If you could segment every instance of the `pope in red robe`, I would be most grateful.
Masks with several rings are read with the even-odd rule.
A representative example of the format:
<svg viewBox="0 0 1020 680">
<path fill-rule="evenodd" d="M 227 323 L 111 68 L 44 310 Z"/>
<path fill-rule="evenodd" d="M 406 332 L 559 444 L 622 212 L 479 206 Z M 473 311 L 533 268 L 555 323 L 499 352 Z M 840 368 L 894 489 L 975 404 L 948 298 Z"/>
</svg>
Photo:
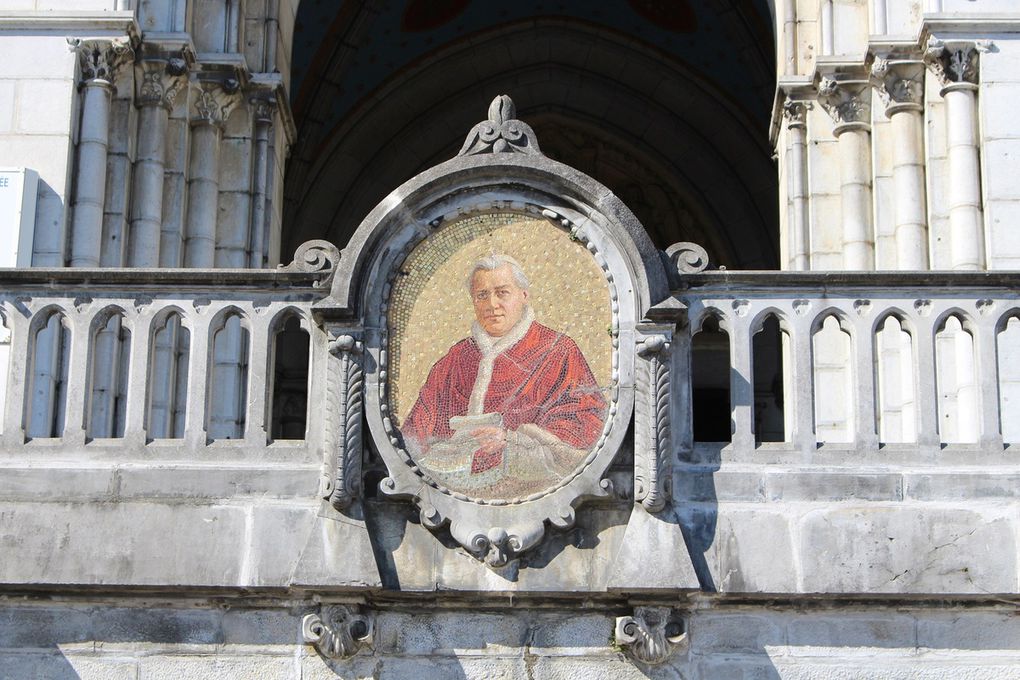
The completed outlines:
<svg viewBox="0 0 1020 680">
<path fill-rule="evenodd" d="M 414 406 L 401 427 L 404 438 L 426 467 L 471 488 L 501 483 L 506 477 L 533 477 L 537 484 L 554 480 L 576 466 L 598 440 L 603 430 L 607 403 L 588 364 L 574 340 L 537 322 L 527 302 L 527 279 L 510 257 L 494 256 L 481 261 L 469 279 L 477 319 L 471 336 L 456 343 L 432 368 Z"/>
</svg>

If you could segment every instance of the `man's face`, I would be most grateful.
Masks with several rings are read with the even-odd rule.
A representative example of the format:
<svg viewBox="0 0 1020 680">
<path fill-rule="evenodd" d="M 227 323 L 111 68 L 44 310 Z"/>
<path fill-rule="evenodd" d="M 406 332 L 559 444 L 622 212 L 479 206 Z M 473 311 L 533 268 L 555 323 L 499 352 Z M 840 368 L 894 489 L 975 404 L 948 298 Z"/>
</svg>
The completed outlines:
<svg viewBox="0 0 1020 680">
<path fill-rule="evenodd" d="M 503 337 L 521 318 L 527 303 L 528 292 L 519 287 L 509 265 L 503 265 L 491 271 L 482 269 L 475 271 L 471 281 L 471 293 L 476 317 L 480 325 L 490 336 Z"/>
</svg>

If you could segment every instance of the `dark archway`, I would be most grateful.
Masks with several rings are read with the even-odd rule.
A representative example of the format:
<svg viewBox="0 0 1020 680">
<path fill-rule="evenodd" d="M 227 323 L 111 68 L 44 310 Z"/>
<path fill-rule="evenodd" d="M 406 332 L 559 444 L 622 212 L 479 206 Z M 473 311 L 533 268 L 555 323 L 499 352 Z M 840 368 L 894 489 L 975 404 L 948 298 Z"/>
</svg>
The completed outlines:
<svg viewBox="0 0 1020 680">
<path fill-rule="evenodd" d="M 414 0 L 393 3 L 377 11 L 361 3 L 345 3 L 331 18 L 308 2 L 302 4 L 294 40 L 294 110 L 299 133 L 286 174 L 283 253 L 310 238 L 327 238 L 343 247 L 364 216 L 395 187 L 424 169 L 455 156 L 468 130 L 482 118 L 493 95 L 509 93 L 518 106 L 518 117 L 532 125 L 545 153 L 602 181 L 631 207 L 660 248 L 682 239 L 705 244 L 715 263 L 742 269 L 775 268 L 778 263 L 778 190 L 766 132 L 774 87 L 774 53 L 767 6 L 721 0 L 692 3 L 617 2 L 594 11 L 581 3 L 528 3 L 512 12 L 468 2 L 424 3 Z"/>
</svg>

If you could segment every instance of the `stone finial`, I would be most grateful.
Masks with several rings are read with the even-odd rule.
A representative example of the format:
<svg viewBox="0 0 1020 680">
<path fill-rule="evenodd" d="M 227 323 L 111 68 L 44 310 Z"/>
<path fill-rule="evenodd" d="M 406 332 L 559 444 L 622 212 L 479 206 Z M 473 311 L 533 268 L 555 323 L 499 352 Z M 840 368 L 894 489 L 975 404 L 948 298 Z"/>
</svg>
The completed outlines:
<svg viewBox="0 0 1020 680">
<path fill-rule="evenodd" d="M 925 49 L 923 58 L 924 62 L 936 76 L 944 88 L 960 85 L 976 85 L 978 81 L 978 55 L 991 49 L 992 43 L 986 40 L 970 41 L 944 41 L 933 36 L 929 36 Z"/>
<path fill-rule="evenodd" d="M 373 644 L 374 627 L 372 618 L 367 614 L 359 612 L 356 607 L 344 605 L 322 606 L 321 612 L 307 614 L 302 620 L 302 633 L 304 641 L 311 644 L 325 657 L 335 659 L 353 656 L 364 646 Z"/>
<path fill-rule="evenodd" d="M 683 619 L 669 608 L 661 607 L 636 607 L 633 616 L 625 616 L 616 618 L 615 637 L 616 643 L 625 649 L 632 658 L 644 664 L 655 665 L 665 662 L 676 652 L 686 647 L 688 643 Z"/>
<path fill-rule="evenodd" d="M 457 156 L 462 156 L 489 153 L 500 153 L 511 152 L 531 154 L 541 154 L 535 133 L 526 123 L 516 119 L 516 107 L 508 95 L 500 95 L 491 102 L 488 111 L 489 119 L 475 125 L 469 133 Z"/>
<path fill-rule="evenodd" d="M 110 85 L 115 81 L 117 70 L 132 57 L 134 53 L 129 42 L 126 38 L 109 40 L 84 40 L 77 38 L 67 38 L 68 47 L 77 54 L 79 62 L 81 75 L 81 87 L 91 84 Z"/>
<path fill-rule="evenodd" d="M 911 58 L 878 56 L 872 64 L 871 77 L 879 95 L 886 105 L 886 114 L 890 116 L 899 111 L 908 110 L 921 111 L 923 107 L 925 63 L 918 57 Z"/>
</svg>

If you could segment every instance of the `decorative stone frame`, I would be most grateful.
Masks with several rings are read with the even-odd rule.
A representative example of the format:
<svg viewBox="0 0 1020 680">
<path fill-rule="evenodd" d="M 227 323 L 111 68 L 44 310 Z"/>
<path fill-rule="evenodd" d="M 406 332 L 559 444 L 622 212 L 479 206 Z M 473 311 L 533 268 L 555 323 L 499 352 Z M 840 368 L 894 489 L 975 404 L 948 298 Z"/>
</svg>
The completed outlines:
<svg viewBox="0 0 1020 680">
<path fill-rule="evenodd" d="M 368 431 L 390 474 L 379 486 L 387 496 L 411 499 L 418 507 L 423 525 L 436 530 L 448 525 L 452 537 L 469 552 L 496 569 L 542 542 L 547 525 L 563 529 L 574 525 L 576 507 L 586 500 L 609 496 L 613 484 L 604 476 L 624 441 L 635 406 L 635 392 L 648 382 L 640 377 L 639 343 L 645 356 L 658 355 L 662 347 L 647 344 L 649 310 L 668 297 L 669 287 L 664 261 L 633 214 L 608 189 L 583 173 L 541 155 L 529 128 L 529 145 L 504 144 L 500 153 L 493 144 L 478 151 L 467 143 L 461 155 L 422 173 L 393 192 L 365 218 L 341 257 L 329 297 L 314 306 L 330 337 L 349 339 L 343 346 L 357 349 L 363 371 L 364 410 Z M 408 453 L 387 412 L 388 306 L 394 277 L 412 250 L 447 222 L 487 212 L 511 212 L 548 219 L 585 246 L 602 269 L 609 286 L 613 321 L 613 383 L 608 421 L 596 446 L 575 471 L 547 490 L 521 498 L 490 500 L 476 499 L 448 489 L 424 475 Z M 648 510 L 660 508 L 662 471 L 671 453 L 666 447 L 653 453 L 654 460 L 640 462 L 650 469 L 637 477 L 645 487 L 641 499 L 649 495 L 648 484 L 656 485 Z M 491 127 L 502 128 L 514 123 L 512 103 L 495 106 L 489 108 L 504 118 Z M 332 480 L 352 479 L 345 471 L 330 465 Z M 356 442 L 345 442 L 346 450 L 361 450 Z M 348 351 L 333 354 L 351 363 Z M 344 495 L 347 504 L 356 486 Z"/>
</svg>

